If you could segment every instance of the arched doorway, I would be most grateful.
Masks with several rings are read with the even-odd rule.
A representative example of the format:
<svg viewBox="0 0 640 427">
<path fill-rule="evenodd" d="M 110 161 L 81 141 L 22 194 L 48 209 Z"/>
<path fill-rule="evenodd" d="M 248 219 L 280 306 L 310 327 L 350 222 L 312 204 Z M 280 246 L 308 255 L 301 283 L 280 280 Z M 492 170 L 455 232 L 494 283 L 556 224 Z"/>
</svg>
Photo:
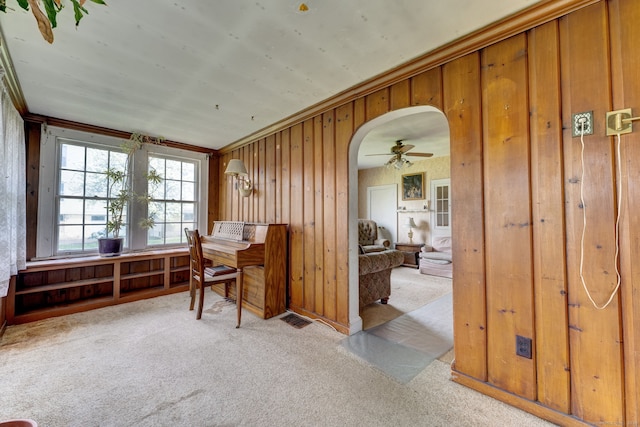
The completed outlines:
<svg viewBox="0 0 640 427">
<path fill-rule="evenodd" d="M 358 176 L 358 153 L 363 142 L 368 134 L 373 130 L 403 117 L 425 113 L 438 113 L 446 124 L 446 118 L 439 109 L 431 106 L 416 106 L 392 111 L 363 124 L 353 135 L 349 148 L 349 211 L 348 215 L 349 225 L 349 308 L 350 335 L 362 330 L 363 326 L 359 311 L 358 263 L 358 231 L 357 227 L 358 211 L 358 193 L 359 189 Z"/>
</svg>

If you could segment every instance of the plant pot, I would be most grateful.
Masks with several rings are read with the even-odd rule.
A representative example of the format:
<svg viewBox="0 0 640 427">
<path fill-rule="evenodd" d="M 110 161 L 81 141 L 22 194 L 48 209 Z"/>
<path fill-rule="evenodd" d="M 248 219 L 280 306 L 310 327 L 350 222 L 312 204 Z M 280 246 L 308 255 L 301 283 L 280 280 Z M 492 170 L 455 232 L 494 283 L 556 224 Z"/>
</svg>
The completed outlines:
<svg viewBox="0 0 640 427">
<path fill-rule="evenodd" d="M 98 238 L 99 248 L 99 253 L 101 257 L 108 257 L 119 256 L 122 251 L 124 238 Z"/>
</svg>

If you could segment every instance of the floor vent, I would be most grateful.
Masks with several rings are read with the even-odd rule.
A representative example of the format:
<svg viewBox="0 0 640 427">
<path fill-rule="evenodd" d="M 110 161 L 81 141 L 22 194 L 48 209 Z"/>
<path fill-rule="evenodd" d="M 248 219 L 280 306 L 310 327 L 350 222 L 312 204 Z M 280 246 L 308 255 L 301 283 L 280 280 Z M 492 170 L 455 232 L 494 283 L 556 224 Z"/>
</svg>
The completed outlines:
<svg viewBox="0 0 640 427">
<path fill-rule="evenodd" d="M 300 317 L 295 314 L 289 314 L 285 316 L 280 319 L 284 321 L 294 327 L 299 329 L 304 327 L 310 324 L 312 322 L 311 321 L 304 319 Z"/>
</svg>

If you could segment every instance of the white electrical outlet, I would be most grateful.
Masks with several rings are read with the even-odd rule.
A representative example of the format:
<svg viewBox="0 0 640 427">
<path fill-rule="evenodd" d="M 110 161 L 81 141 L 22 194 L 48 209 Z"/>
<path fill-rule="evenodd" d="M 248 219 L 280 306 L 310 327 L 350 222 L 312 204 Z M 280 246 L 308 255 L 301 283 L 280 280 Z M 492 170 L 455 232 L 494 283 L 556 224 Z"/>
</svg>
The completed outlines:
<svg viewBox="0 0 640 427">
<path fill-rule="evenodd" d="M 572 115 L 572 137 L 578 137 L 582 135 L 591 135 L 594 133 L 593 128 L 593 111 L 587 111 L 589 112 L 576 113 Z"/>
</svg>

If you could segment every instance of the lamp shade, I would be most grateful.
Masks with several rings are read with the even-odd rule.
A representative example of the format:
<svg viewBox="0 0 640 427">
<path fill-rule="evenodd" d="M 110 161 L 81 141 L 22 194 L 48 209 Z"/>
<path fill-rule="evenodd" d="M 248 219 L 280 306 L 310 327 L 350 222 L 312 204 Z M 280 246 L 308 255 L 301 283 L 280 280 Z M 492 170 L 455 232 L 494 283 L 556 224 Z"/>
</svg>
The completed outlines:
<svg viewBox="0 0 640 427">
<path fill-rule="evenodd" d="M 408 217 L 405 221 L 405 226 L 409 228 L 417 228 L 417 226 L 414 221 L 413 217 Z"/>
<path fill-rule="evenodd" d="M 226 169 L 224 173 L 230 175 L 236 176 L 241 175 L 248 175 L 247 170 L 242 160 L 238 159 L 231 159 L 228 164 Z"/>
</svg>

